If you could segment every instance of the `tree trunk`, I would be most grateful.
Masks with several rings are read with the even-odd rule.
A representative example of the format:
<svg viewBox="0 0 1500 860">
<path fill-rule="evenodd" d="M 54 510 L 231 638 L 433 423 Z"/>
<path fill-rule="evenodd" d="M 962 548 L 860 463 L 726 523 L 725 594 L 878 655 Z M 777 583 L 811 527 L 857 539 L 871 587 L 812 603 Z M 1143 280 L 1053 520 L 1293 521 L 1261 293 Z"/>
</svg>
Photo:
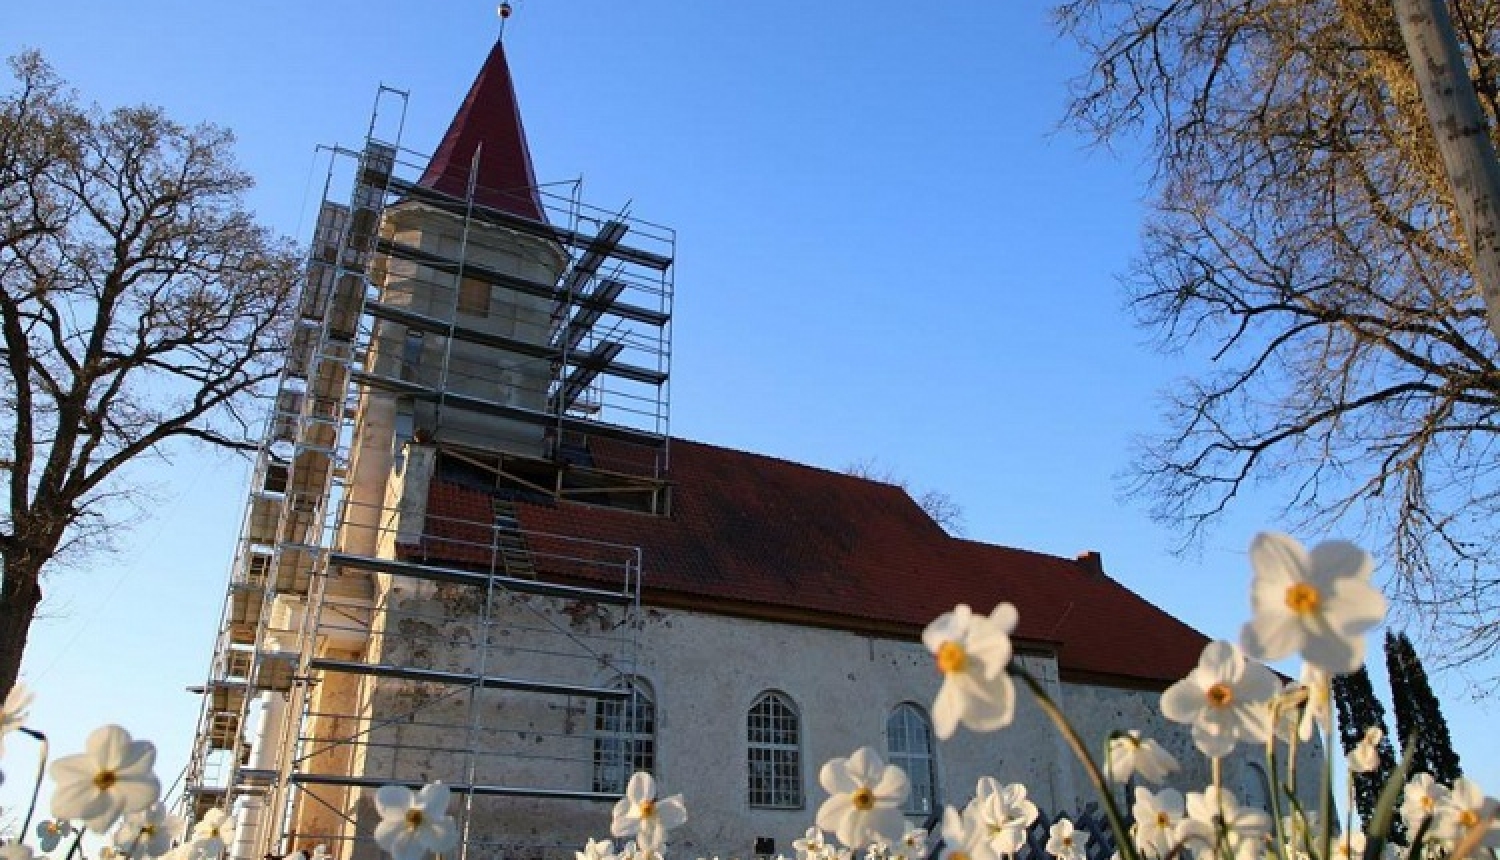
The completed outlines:
<svg viewBox="0 0 1500 860">
<path fill-rule="evenodd" d="M 7 560 L 5 574 L 6 587 L 0 591 L 0 703 L 6 697 L 18 678 L 22 657 L 30 628 L 42 596 L 38 581 L 38 570 L 19 569 Z"/>
<path fill-rule="evenodd" d="M 1435 139 L 1445 167 L 1462 228 L 1474 262 L 1472 271 L 1486 306 L 1490 331 L 1500 340 L 1500 171 L 1490 134 L 1480 107 L 1444 0 L 1393 0 L 1393 6 Z"/>
</svg>

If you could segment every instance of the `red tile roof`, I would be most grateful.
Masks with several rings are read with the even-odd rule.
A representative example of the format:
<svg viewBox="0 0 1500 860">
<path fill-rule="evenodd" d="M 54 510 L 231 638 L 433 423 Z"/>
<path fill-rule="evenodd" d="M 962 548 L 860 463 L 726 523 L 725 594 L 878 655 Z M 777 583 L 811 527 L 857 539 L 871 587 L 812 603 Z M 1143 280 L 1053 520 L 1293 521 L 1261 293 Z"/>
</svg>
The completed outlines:
<svg viewBox="0 0 1500 860">
<path fill-rule="evenodd" d="M 1105 679 L 1159 688 L 1186 675 L 1209 640 L 1085 562 L 950 537 L 899 487 L 754 454 L 676 439 L 672 440 L 672 508 L 670 518 L 579 504 L 516 503 L 517 514 L 524 529 L 640 547 L 643 555 L 642 602 L 914 637 L 932 619 L 962 601 L 986 613 L 999 601 L 1013 602 L 1021 612 L 1017 640 L 1055 651 L 1064 677 Z M 487 492 L 435 480 L 429 499 L 429 516 L 489 522 L 493 505 Z M 476 531 L 472 551 L 458 551 L 448 544 L 428 552 L 453 563 L 488 561 L 487 539 Z M 539 558 L 547 556 L 546 540 L 532 537 L 531 548 Z M 589 577 L 588 571 L 553 569 L 549 574 Z M 434 519 L 428 523 L 448 537 L 462 537 Z"/>
<path fill-rule="evenodd" d="M 459 197 L 466 197 L 475 153 L 480 153 L 474 188 L 474 199 L 478 203 L 538 221 L 545 220 L 516 96 L 502 43 L 497 40 L 418 184 Z"/>
</svg>

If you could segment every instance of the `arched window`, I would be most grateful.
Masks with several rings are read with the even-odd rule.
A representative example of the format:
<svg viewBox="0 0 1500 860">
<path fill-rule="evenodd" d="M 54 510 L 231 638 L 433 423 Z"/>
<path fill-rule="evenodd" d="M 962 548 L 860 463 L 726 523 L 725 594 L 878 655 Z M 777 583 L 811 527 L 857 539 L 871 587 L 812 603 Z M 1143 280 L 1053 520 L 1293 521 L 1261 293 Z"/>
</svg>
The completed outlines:
<svg viewBox="0 0 1500 860">
<path fill-rule="evenodd" d="M 748 712 L 748 803 L 754 807 L 781 808 L 799 808 L 803 807 L 802 772 L 800 757 L 800 719 L 790 699 L 779 692 L 765 692 L 757 698 Z"/>
<path fill-rule="evenodd" d="M 926 714 L 918 706 L 908 703 L 901 703 L 889 715 L 886 729 L 890 763 L 901 767 L 909 777 L 910 791 L 904 810 L 905 815 L 927 817 L 938 808 L 936 763 L 930 723 Z"/>
<path fill-rule="evenodd" d="M 593 755 L 593 791 L 623 794 L 632 774 L 637 771 L 654 771 L 655 725 L 654 705 L 648 687 L 638 679 L 632 682 L 621 682 L 616 686 L 633 691 L 631 696 L 621 699 L 599 699 L 595 701 Z"/>
</svg>

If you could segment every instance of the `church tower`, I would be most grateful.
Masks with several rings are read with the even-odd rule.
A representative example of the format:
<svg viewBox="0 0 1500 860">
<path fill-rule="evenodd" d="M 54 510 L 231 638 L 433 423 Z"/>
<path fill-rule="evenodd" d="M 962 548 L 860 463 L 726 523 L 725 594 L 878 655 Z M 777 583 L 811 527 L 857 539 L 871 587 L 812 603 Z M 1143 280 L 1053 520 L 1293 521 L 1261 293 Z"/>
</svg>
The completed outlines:
<svg viewBox="0 0 1500 860">
<path fill-rule="evenodd" d="M 435 152 L 424 157 L 372 132 L 360 153 L 340 152 L 333 160 L 273 415 L 258 460 L 187 780 L 186 799 L 195 815 L 217 806 L 238 816 L 235 860 L 325 846 L 335 857 L 375 858 L 373 794 L 381 785 L 443 782 L 452 788 L 466 856 L 518 856 L 548 840 L 540 823 L 575 820 L 579 831 L 596 828 L 635 763 L 614 736 L 634 721 L 635 614 L 639 608 L 641 553 L 631 545 L 524 531 L 513 505 L 613 507 L 651 518 L 667 512 L 668 383 L 674 238 L 672 230 L 582 203 L 578 184 L 538 185 L 503 44 L 495 43 Z M 382 87 L 376 111 L 405 111 L 407 94 Z M 457 486 L 482 489 L 483 506 L 459 501 Z"/>
</svg>

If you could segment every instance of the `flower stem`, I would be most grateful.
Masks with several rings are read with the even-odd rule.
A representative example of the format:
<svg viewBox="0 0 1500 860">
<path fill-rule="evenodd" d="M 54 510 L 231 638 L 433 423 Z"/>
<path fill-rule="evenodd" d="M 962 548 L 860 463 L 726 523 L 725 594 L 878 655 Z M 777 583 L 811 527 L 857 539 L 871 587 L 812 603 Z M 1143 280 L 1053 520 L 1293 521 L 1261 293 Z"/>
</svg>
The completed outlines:
<svg viewBox="0 0 1500 860">
<path fill-rule="evenodd" d="M 76 830 L 76 834 L 73 842 L 63 860 L 71 860 L 80 853 L 81 842 L 86 831 L 86 827 L 80 827 Z"/>
<path fill-rule="evenodd" d="M 1074 728 L 1039 681 L 1015 661 L 1011 661 L 1007 667 L 1007 672 L 1022 681 L 1032 693 L 1044 714 L 1051 720 L 1082 765 L 1098 796 L 1103 803 L 1105 812 L 1115 836 L 1117 848 L 1122 860 L 1141 860 L 1110 790 L 1101 772 Z"/>
<path fill-rule="evenodd" d="M 48 755 L 49 744 L 46 737 L 43 733 L 24 727 L 20 727 L 19 731 L 39 741 L 39 761 L 37 774 L 27 812 L 17 842 L 24 838 L 26 834 L 30 832 L 30 827 L 37 803 L 41 784 L 44 778 Z"/>
</svg>

